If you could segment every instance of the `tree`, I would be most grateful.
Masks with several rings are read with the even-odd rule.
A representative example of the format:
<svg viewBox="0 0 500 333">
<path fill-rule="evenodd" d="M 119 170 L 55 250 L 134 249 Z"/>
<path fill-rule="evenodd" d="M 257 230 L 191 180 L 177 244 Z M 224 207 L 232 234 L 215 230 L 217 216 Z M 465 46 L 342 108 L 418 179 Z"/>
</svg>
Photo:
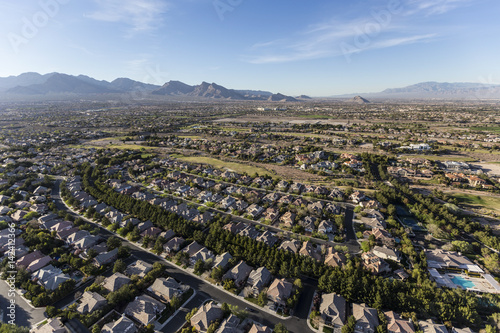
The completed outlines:
<svg viewBox="0 0 500 333">
<path fill-rule="evenodd" d="M 56 307 L 50 305 L 46 307 L 46 312 L 48 316 L 48 317 L 52 318 L 58 315 L 59 311 Z"/>
<path fill-rule="evenodd" d="M 369 252 L 370 250 L 370 245 L 368 241 L 363 241 L 365 242 L 361 242 L 361 248 L 363 252 Z"/>
<path fill-rule="evenodd" d="M 495 327 L 494 327 L 491 325 L 486 325 L 485 330 L 486 333 L 496 333 L 496 331 Z"/>
<path fill-rule="evenodd" d="M 279 323 L 275 325 L 274 330 L 273 332 L 276 333 L 287 333 L 289 332 L 287 328 L 281 323 Z"/>
<path fill-rule="evenodd" d="M 122 242 L 119 238 L 113 236 L 109 238 L 108 237 L 107 243 L 108 251 L 110 251 L 121 246 Z"/>
<path fill-rule="evenodd" d="M 196 307 L 192 309 L 191 312 L 190 312 L 186 315 L 185 320 L 188 322 L 190 322 L 191 318 L 195 315 L 198 310 L 198 308 Z"/>
<path fill-rule="evenodd" d="M 237 288 L 236 287 L 236 286 L 233 280 L 229 279 L 226 279 L 224 282 L 224 289 L 229 291 Z"/>
<path fill-rule="evenodd" d="M 264 289 L 261 293 L 259 293 L 257 300 L 258 305 L 262 307 L 266 305 L 267 303 L 267 293 Z"/>
<path fill-rule="evenodd" d="M 493 313 L 488 319 L 491 325 L 495 327 L 500 331 L 500 313 Z"/>
<path fill-rule="evenodd" d="M 473 252 L 473 248 L 471 244 L 470 243 L 465 241 L 461 241 L 455 240 L 456 241 L 452 241 L 453 248 L 456 252 L 457 251 L 464 253 L 471 253 Z"/>
<path fill-rule="evenodd" d="M 204 270 L 204 264 L 203 260 L 199 259 L 200 260 L 197 260 L 194 266 L 194 273 L 197 274 L 202 274 Z"/>
<path fill-rule="evenodd" d="M 97 256 L 98 254 L 98 253 L 95 249 L 91 248 L 87 253 L 89 259 L 91 259 Z"/>
<path fill-rule="evenodd" d="M 356 324 L 356 320 L 354 316 L 349 316 L 347 321 L 346 325 L 343 326 L 341 330 L 342 333 L 353 333 Z"/>
<path fill-rule="evenodd" d="M 120 246 L 118 249 L 118 253 L 117 254 L 119 258 L 128 258 L 126 257 L 130 256 L 130 252 L 129 248 L 124 246 Z"/>
<path fill-rule="evenodd" d="M 163 251 L 163 239 L 162 237 L 158 237 L 156 241 L 155 240 L 155 245 L 153 247 L 153 252 L 158 255 L 160 255 Z"/>
<path fill-rule="evenodd" d="M 31 330 L 29 328 L 25 327 L 20 327 L 13 324 L 9 324 L 4 323 L 0 324 L 0 333 L 27 333 Z"/>
<path fill-rule="evenodd" d="M 223 304 L 222 302 L 221 309 L 226 315 L 230 313 L 231 311 L 229 305 L 229 304 L 224 302 Z"/>
<path fill-rule="evenodd" d="M 118 272 L 123 273 L 127 266 L 121 259 L 118 259 L 115 263 L 113 269 L 113 273 L 117 273 Z"/>
<path fill-rule="evenodd" d="M 214 268 L 211 273 L 211 278 L 215 279 L 213 280 L 219 281 L 221 280 L 223 275 L 224 275 L 224 271 L 221 266 Z"/>
<path fill-rule="evenodd" d="M 178 309 L 181 305 L 181 301 L 179 297 L 175 295 L 170 300 L 170 306 L 174 309 Z"/>
</svg>

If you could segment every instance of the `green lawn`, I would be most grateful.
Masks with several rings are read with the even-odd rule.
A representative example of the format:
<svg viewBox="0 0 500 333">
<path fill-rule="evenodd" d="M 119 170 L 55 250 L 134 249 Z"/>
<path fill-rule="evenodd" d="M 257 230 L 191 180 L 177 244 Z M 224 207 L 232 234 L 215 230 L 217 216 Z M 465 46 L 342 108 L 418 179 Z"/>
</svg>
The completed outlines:
<svg viewBox="0 0 500 333">
<path fill-rule="evenodd" d="M 452 196 L 457 198 L 460 204 L 465 204 L 473 206 L 478 206 L 490 209 L 500 210 L 500 197 L 496 197 L 481 195 L 474 195 L 463 193 L 457 193 Z"/>
<path fill-rule="evenodd" d="M 492 126 L 490 127 L 486 126 L 483 126 L 479 127 L 470 127 L 470 130 L 473 131 L 491 132 L 500 134 L 500 126 Z"/>
<path fill-rule="evenodd" d="M 433 161 L 454 161 L 469 162 L 476 161 L 476 159 L 469 157 L 448 156 L 446 155 L 405 155 L 405 157 L 423 158 L 426 159 Z"/>
<path fill-rule="evenodd" d="M 178 154 L 172 154 L 171 156 L 177 159 L 188 162 L 195 163 L 202 163 L 211 165 L 216 168 L 226 168 L 234 171 L 240 173 L 247 173 L 248 175 L 252 175 L 256 173 L 260 175 L 268 175 L 274 178 L 277 178 L 277 176 L 272 174 L 268 171 L 264 169 L 259 167 L 255 167 L 251 165 L 240 163 L 223 161 L 221 160 L 209 157 L 191 156 L 186 156 Z"/>
<path fill-rule="evenodd" d="M 302 118 L 313 119 L 329 119 L 333 117 L 326 115 L 299 115 L 298 117 Z"/>
</svg>

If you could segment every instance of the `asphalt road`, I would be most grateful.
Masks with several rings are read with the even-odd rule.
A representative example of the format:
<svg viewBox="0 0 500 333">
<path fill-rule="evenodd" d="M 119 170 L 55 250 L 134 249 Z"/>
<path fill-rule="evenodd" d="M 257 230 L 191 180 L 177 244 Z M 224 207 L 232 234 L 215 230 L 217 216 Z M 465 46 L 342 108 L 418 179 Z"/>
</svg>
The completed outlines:
<svg viewBox="0 0 500 333">
<path fill-rule="evenodd" d="M 237 306 L 241 309 L 248 307 L 252 308 L 257 311 L 248 316 L 255 321 L 272 327 L 281 321 L 287 327 L 290 332 L 297 333 L 302 333 L 311 332 L 305 319 L 312 299 L 312 295 L 308 292 L 317 288 L 311 283 L 315 280 L 308 280 L 308 287 L 303 288 L 309 290 L 306 294 L 299 303 L 296 310 L 303 318 L 293 317 L 287 320 L 281 319 L 266 312 L 261 311 L 259 307 L 252 306 L 236 297 L 229 294 L 215 287 L 211 284 L 182 270 L 175 265 L 164 259 L 160 259 L 155 255 L 130 242 L 122 239 L 123 245 L 130 248 L 131 254 L 135 257 L 151 264 L 160 261 L 167 265 L 166 270 L 167 274 L 184 284 L 188 285 L 199 293 L 201 292 L 199 301 L 205 293 L 210 298 L 222 303 L 223 302 Z M 66 211 L 75 216 L 81 217 L 92 224 L 89 220 L 70 211 L 62 201 L 59 195 L 59 189 L 61 180 L 57 180 L 53 188 L 52 197 L 57 209 Z M 164 327 L 162 332 L 173 332 L 174 324 L 181 322 L 182 316 L 179 314 L 175 320 Z M 113 232 L 99 226 L 100 234 L 104 238 L 115 235 Z M 195 299 L 191 301 L 196 304 Z"/>
<path fill-rule="evenodd" d="M 205 301 L 210 299 L 209 295 L 199 292 L 197 292 L 196 296 L 187 303 L 184 307 L 180 308 L 176 315 L 172 319 L 171 317 L 170 321 L 159 331 L 167 333 L 176 333 L 184 324 L 186 315 L 194 308 L 198 308 L 202 306 Z"/>
<path fill-rule="evenodd" d="M 0 281 L 0 308 L 2 312 L 3 310 L 3 315 L 0 319 L 4 322 L 8 323 L 9 320 L 14 319 L 14 323 L 19 326 L 22 326 L 31 328 L 36 324 L 46 319 L 45 315 L 44 317 L 45 308 L 33 308 L 19 295 L 16 292 L 14 296 L 15 304 L 15 319 L 7 317 L 11 310 L 7 308 L 10 304 L 9 290 L 9 286 L 4 281 Z"/>
</svg>

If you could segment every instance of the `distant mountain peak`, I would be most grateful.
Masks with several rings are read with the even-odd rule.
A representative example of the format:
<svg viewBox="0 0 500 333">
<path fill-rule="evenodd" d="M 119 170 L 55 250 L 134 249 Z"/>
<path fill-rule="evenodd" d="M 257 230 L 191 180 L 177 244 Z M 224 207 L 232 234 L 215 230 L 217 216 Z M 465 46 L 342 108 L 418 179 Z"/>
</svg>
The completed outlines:
<svg viewBox="0 0 500 333">
<path fill-rule="evenodd" d="M 229 89 L 214 82 L 210 83 L 205 81 L 198 85 L 192 86 L 176 80 L 171 80 L 162 86 L 144 83 L 123 77 L 118 78 L 110 82 L 103 80 L 98 80 L 83 74 L 77 76 L 54 72 L 42 75 L 34 72 L 30 72 L 15 76 L 0 78 L 0 93 L 18 95 L 18 97 L 7 96 L 14 99 L 22 98 L 22 95 L 32 95 L 38 98 L 43 98 L 59 96 L 69 96 L 63 98 L 72 98 L 77 95 L 100 94 L 121 94 L 140 91 L 146 94 L 151 94 L 150 98 L 159 98 L 152 96 L 177 96 L 185 98 L 203 98 L 227 100 L 239 100 L 295 102 L 295 98 L 278 93 L 274 94 L 268 91 L 254 90 L 239 90 Z"/>
<path fill-rule="evenodd" d="M 271 95 L 268 99 L 268 101 L 288 102 L 297 102 L 298 100 L 293 97 L 284 95 L 280 93 L 279 93 Z"/>
<path fill-rule="evenodd" d="M 371 102 L 366 99 L 358 95 L 351 99 L 352 102 L 360 104 L 367 104 Z"/>
</svg>

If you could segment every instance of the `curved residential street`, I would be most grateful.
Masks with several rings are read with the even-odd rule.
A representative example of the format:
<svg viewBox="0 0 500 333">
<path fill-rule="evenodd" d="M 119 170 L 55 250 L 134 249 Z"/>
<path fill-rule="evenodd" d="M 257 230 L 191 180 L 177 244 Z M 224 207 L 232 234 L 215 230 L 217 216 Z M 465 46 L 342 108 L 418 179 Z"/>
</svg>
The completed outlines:
<svg viewBox="0 0 500 333">
<path fill-rule="evenodd" d="M 297 333 L 311 332 L 306 321 L 310 305 L 312 301 L 313 293 L 316 288 L 316 282 L 312 279 L 303 279 L 304 290 L 299 303 L 295 310 L 295 314 L 299 317 L 280 318 L 264 311 L 259 307 L 252 305 L 245 301 L 216 287 L 204 280 L 183 270 L 174 264 L 122 238 L 123 245 L 128 247 L 134 257 L 145 261 L 152 264 L 158 261 L 162 261 L 166 266 L 166 271 L 168 275 L 183 283 L 193 288 L 198 294 L 188 305 L 189 308 L 198 306 L 203 303 L 206 299 L 213 299 L 219 302 L 225 302 L 237 306 L 241 309 L 248 307 L 257 311 L 253 313 L 249 313 L 249 317 L 255 321 L 272 327 L 280 322 L 284 324 L 290 332 Z M 60 197 L 60 187 L 61 181 L 59 178 L 53 187 L 52 196 L 57 209 L 66 211 L 74 216 L 83 218 L 90 223 L 94 223 L 93 222 L 69 210 Z M 181 310 L 162 330 L 162 332 L 170 333 L 174 333 L 182 326 L 187 310 Z M 116 235 L 112 232 L 98 225 L 100 231 L 100 235 L 105 238 Z"/>
</svg>

